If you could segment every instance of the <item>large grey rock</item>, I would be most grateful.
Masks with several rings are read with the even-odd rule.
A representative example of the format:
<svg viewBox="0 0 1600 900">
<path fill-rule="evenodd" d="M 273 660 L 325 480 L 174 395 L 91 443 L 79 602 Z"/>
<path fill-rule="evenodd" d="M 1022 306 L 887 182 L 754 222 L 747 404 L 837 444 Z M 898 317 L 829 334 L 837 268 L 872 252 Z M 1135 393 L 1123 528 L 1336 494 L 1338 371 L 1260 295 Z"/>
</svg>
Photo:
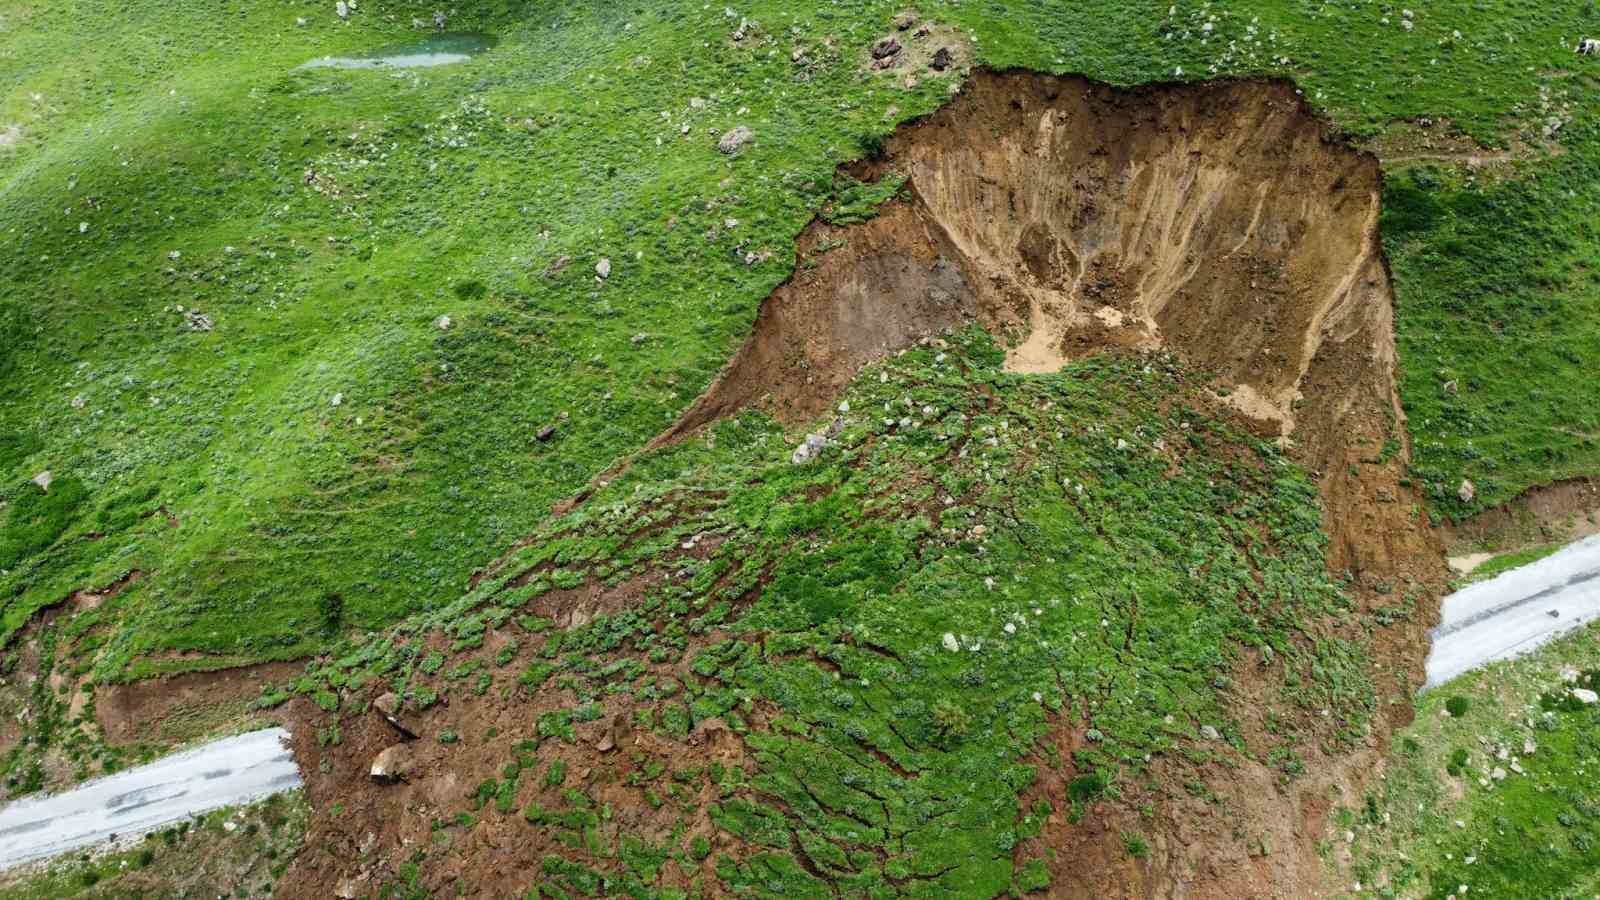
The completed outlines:
<svg viewBox="0 0 1600 900">
<path fill-rule="evenodd" d="M 417 737 L 416 731 L 403 722 L 400 716 L 402 705 L 401 699 L 395 692 L 387 692 L 374 700 L 372 706 L 386 721 L 406 738 L 413 738 Z"/>
<path fill-rule="evenodd" d="M 724 154 L 731 155 L 739 153 L 745 145 L 754 139 L 754 133 L 748 126 L 740 125 L 722 135 L 718 142 L 718 150 Z"/>
<path fill-rule="evenodd" d="M 404 779 L 409 763 L 409 753 L 404 744 L 395 744 L 384 749 L 374 758 L 371 764 L 369 774 L 373 780 L 382 783 L 393 783 Z"/>
</svg>

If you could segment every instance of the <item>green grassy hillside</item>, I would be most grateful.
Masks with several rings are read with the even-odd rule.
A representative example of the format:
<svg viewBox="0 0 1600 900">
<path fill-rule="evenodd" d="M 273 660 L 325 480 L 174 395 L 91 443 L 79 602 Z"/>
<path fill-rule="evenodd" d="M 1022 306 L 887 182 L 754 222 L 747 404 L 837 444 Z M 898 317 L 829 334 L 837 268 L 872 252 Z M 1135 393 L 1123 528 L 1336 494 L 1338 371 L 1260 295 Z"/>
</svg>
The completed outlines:
<svg viewBox="0 0 1600 900">
<path fill-rule="evenodd" d="M 152 574 L 95 614 L 116 629 L 99 664 L 106 676 L 308 654 L 335 632 L 387 623 L 460 594 L 470 573 L 538 523 L 554 503 L 657 432 L 700 391 L 743 336 L 762 297 L 789 272 L 792 238 L 824 200 L 834 164 L 855 157 L 898 122 L 936 107 L 959 76 L 926 77 L 916 86 L 861 70 L 866 46 L 888 28 L 895 5 L 874 2 L 702 4 L 471 4 L 448 24 L 495 34 L 499 44 L 468 64 L 410 71 L 297 70 L 302 61 L 405 41 L 432 6 L 368 0 L 344 22 L 330 4 L 23 2 L 0 5 L 0 356 L 0 592 L 8 634 L 42 606 L 136 568 Z M 1577 35 L 1600 26 L 1593 4 L 1433 3 L 1410 18 L 1380 3 L 923 3 L 921 13 L 968 29 L 980 63 L 1078 73 L 1122 83 L 1255 72 L 1296 79 L 1313 103 L 1355 134 L 1374 137 L 1400 120 L 1428 117 L 1490 146 L 1538 144 L 1559 158 L 1489 183 L 1450 172 L 1394 178 L 1389 229 L 1400 302 L 1400 342 L 1418 466 L 1443 515 L 1465 513 L 1551 478 L 1600 467 L 1585 379 L 1596 358 L 1594 257 L 1597 139 L 1580 100 L 1600 63 L 1571 53 Z M 743 123 L 756 141 L 735 157 L 716 152 L 717 137 Z M 73 495 L 44 502 L 28 479 L 46 469 Z M 1461 477 L 1479 486 L 1472 503 L 1455 499 Z"/>
</svg>

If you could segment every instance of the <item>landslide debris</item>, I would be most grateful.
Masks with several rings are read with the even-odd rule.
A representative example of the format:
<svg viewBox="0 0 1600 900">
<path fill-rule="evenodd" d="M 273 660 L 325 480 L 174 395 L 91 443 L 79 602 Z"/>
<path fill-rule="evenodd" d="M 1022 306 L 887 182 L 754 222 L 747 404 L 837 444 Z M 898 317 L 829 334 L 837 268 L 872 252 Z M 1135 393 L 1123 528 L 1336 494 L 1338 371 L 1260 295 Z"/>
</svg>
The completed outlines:
<svg viewBox="0 0 1600 900">
<path fill-rule="evenodd" d="M 1394 386 L 1391 287 L 1377 238 L 1378 163 L 1340 143 L 1283 82 L 1234 82 L 1119 89 L 1074 78 L 979 72 L 951 105 L 893 135 L 880 155 L 843 173 L 861 182 L 904 181 L 871 218 L 822 216 L 799 237 L 796 273 L 763 304 L 750 338 L 703 396 L 641 457 L 494 566 L 461 601 L 312 669 L 289 711 L 317 820 L 284 885 L 285 896 L 315 896 L 330 883 L 497 896 L 516 892 L 812 895 L 839 893 L 979 895 L 1046 890 L 1060 896 L 1289 896 L 1319 891 L 1324 870 L 1317 849 L 1333 805 L 1359 796 L 1392 728 L 1408 714 L 1443 566 L 1403 474 L 1408 444 Z M 402 713 L 413 732 L 403 780 L 377 785 L 370 776 Z M 824 436 L 803 452 L 752 410 Z"/>
</svg>

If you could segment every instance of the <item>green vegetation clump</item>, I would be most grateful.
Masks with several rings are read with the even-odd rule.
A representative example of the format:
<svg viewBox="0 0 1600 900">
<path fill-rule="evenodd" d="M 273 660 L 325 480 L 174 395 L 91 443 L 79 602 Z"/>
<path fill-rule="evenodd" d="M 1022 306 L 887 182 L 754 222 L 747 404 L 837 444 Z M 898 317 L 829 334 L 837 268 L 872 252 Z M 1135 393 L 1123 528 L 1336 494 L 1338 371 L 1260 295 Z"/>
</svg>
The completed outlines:
<svg viewBox="0 0 1600 900">
<path fill-rule="evenodd" d="M 10 569 L 28 557 L 50 547 L 70 526 L 79 508 L 89 496 L 81 481 L 72 477 L 63 477 L 53 481 L 47 490 L 31 482 L 26 483 L 12 495 L 4 526 L 0 530 L 0 570 Z"/>
<path fill-rule="evenodd" d="M 1445 702 L 1445 708 L 1449 715 L 1454 718 L 1461 718 L 1465 716 L 1470 708 L 1470 699 L 1466 697 L 1457 695 L 1453 695 Z"/>
</svg>

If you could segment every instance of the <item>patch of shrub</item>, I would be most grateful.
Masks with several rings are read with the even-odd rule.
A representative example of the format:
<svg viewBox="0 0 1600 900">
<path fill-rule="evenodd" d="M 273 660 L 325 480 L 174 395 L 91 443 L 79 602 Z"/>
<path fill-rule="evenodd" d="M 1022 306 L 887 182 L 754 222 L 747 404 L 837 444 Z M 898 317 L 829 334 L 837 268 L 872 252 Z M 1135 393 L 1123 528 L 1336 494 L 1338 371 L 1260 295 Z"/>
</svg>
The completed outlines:
<svg viewBox="0 0 1600 900">
<path fill-rule="evenodd" d="M 1460 718 L 1464 717 L 1470 708 L 1470 699 L 1461 695 L 1456 695 L 1447 699 L 1445 706 L 1446 710 L 1452 718 Z"/>
<path fill-rule="evenodd" d="M 10 569 L 22 561 L 50 547 L 71 526 L 78 508 L 88 496 L 87 490 L 78 479 L 69 476 L 56 479 L 48 492 L 31 483 L 24 486 L 14 501 L 4 529 L 0 534 L 0 569 Z"/>
</svg>

